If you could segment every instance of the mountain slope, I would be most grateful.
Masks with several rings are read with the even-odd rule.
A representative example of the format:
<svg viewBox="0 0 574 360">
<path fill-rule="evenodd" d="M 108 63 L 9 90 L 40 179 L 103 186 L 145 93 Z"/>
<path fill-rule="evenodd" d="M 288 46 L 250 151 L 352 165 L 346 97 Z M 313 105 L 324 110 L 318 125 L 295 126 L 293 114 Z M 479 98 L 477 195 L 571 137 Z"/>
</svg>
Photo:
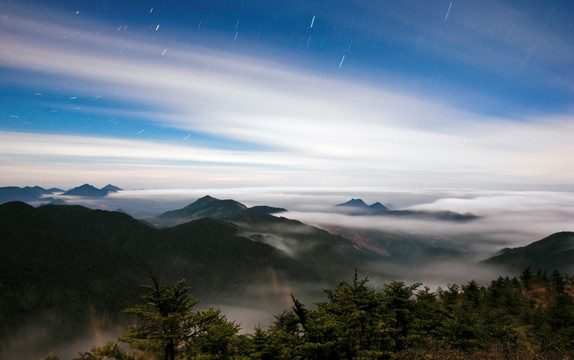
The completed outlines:
<svg viewBox="0 0 574 360">
<path fill-rule="evenodd" d="M 109 192 L 113 192 L 122 191 L 122 189 L 114 185 L 110 184 L 109 184 L 105 186 L 100 190 L 105 190 Z"/>
<path fill-rule="evenodd" d="M 238 215 L 244 212 L 253 213 L 259 213 L 270 214 L 285 211 L 285 209 L 266 206 L 258 206 L 250 208 L 234 200 L 219 200 L 208 195 L 199 199 L 183 208 L 166 212 L 154 218 L 147 219 L 145 220 L 157 226 L 171 226 L 184 223 L 193 220 L 202 218 L 223 219 L 228 219 Z"/>
<path fill-rule="evenodd" d="M 336 205 L 338 207 L 351 207 L 364 208 L 368 208 L 368 205 L 361 199 L 354 199 L 354 198 L 346 202 Z"/>
<path fill-rule="evenodd" d="M 556 270 L 566 273 L 574 273 L 574 232 L 558 232 L 524 247 L 505 249 L 500 254 L 485 260 L 482 263 L 489 265 L 494 265 L 506 268 L 516 273 L 524 270 L 529 267 L 533 271 L 539 270 L 552 271 Z"/>
<path fill-rule="evenodd" d="M 49 324 L 50 334 L 45 337 L 45 346 L 80 335 L 88 329 L 95 315 L 104 326 L 114 324 L 123 319 L 122 309 L 137 302 L 141 284 L 145 282 L 150 270 L 170 281 L 186 278 L 195 297 L 213 303 L 223 303 L 232 298 L 249 298 L 250 306 L 259 306 L 252 293 L 257 288 L 268 303 L 281 305 L 285 296 L 279 289 L 291 288 L 295 284 L 301 284 L 324 279 L 331 269 L 338 269 L 340 257 L 323 256 L 307 262 L 271 245 L 257 240 L 257 229 L 248 232 L 253 238 L 245 236 L 246 229 L 224 221 L 204 218 L 171 228 L 158 230 L 122 213 L 89 209 L 79 206 L 46 205 L 36 208 L 21 202 L 10 202 L 0 206 L 0 319 L 0 340 L 6 348 L 18 328 Z M 272 216 L 246 212 L 246 216 Z M 320 235 L 320 231 L 314 228 L 310 230 Z"/>
<path fill-rule="evenodd" d="M 89 184 L 84 184 L 74 188 L 67 191 L 63 193 L 63 195 L 72 196 L 98 197 L 102 197 L 108 194 L 108 190 L 99 189 Z"/>
<path fill-rule="evenodd" d="M 306 265 L 312 269 L 324 279 L 331 279 L 344 276 L 356 268 L 364 266 L 373 261 L 380 261 L 385 259 L 369 249 L 361 249 L 348 239 L 342 236 L 332 234 L 327 231 L 305 224 L 299 221 L 265 214 L 255 214 L 243 213 L 230 220 L 241 229 L 243 235 L 253 240 L 268 244 L 282 250 L 293 258 Z"/>
<path fill-rule="evenodd" d="M 167 273 L 187 274 L 193 287 L 210 296 L 214 294 L 228 294 L 239 293 L 248 284 L 267 283 L 274 281 L 282 283 L 294 280 L 300 281 L 317 279 L 316 270 L 304 263 L 290 257 L 282 251 L 269 245 L 254 241 L 243 236 L 239 228 L 233 224 L 208 218 L 203 218 L 173 227 L 160 230 L 161 243 L 155 252 L 163 254 L 154 258 L 154 262 L 160 264 L 168 264 L 162 268 Z"/>
<path fill-rule="evenodd" d="M 37 200 L 39 197 L 38 193 L 31 189 L 24 189 L 17 187 L 9 186 L 11 187 L 4 187 L 0 188 L 0 203 L 4 203 L 12 201 L 21 201 L 28 202 Z"/>
</svg>

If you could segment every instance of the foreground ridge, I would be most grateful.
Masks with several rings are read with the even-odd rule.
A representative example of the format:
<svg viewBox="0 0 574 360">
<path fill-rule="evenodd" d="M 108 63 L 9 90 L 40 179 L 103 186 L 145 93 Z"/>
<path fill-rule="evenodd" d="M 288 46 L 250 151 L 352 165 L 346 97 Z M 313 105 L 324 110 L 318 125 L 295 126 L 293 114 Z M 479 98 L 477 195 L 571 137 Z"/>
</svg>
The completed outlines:
<svg viewBox="0 0 574 360">
<path fill-rule="evenodd" d="M 533 274 L 527 268 L 520 278 L 499 277 L 488 286 L 481 286 L 474 281 L 464 285 L 450 284 L 447 289 L 433 291 L 419 283 L 409 285 L 399 281 L 383 284 L 379 291 L 368 286 L 369 278 L 360 278 L 356 272 L 351 280 L 343 280 L 333 289 L 324 290 L 327 300 L 316 304 L 315 308 L 310 308 L 291 294 L 293 307 L 275 316 L 273 323 L 267 330 L 257 326 L 251 334 L 239 334 L 240 324 L 229 320 L 218 309 L 198 310 L 194 308 L 199 302 L 189 294 L 183 280 L 161 287 L 157 277 L 151 277 L 152 284 L 145 286 L 147 293 L 142 296 L 144 302 L 128 309 L 143 321 L 132 327 L 119 339 L 131 345 L 133 350 L 126 352 L 113 343 L 93 348 L 90 353 L 83 353 L 81 360 L 97 354 L 111 356 L 121 355 L 123 359 L 142 359 L 152 354 L 164 354 L 165 359 L 187 358 L 230 359 L 286 359 L 295 357 L 301 359 L 415 359 L 420 358 L 445 359 L 501 359 L 514 358 L 527 359 L 568 358 L 574 354 L 572 334 L 574 327 L 574 279 L 556 272 L 549 276 L 543 273 Z"/>
</svg>

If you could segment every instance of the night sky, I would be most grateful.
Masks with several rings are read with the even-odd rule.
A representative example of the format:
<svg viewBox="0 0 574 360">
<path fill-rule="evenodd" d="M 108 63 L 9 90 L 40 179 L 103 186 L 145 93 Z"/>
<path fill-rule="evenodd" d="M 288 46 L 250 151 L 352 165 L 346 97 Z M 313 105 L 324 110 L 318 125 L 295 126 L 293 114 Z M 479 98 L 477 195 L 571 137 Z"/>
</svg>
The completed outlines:
<svg viewBox="0 0 574 360">
<path fill-rule="evenodd" d="M 88 182 L 103 186 L 110 182 L 125 188 L 273 187 L 304 186 L 342 188 L 347 187 L 521 189 L 571 190 L 574 178 L 574 3 L 563 1 L 342 1 L 0 1 L 0 186 L 31 185 L 69 187 Z"/>
</svg>

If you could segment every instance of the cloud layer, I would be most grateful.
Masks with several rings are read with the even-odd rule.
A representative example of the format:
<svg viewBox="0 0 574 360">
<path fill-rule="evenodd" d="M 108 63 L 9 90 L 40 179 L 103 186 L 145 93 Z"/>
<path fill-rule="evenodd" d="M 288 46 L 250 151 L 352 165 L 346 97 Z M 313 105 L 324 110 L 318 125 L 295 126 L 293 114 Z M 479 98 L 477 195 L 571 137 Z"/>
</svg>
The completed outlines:
<svg viewBox="0 0 574 360">
<path fill-rule="evenodd" d="M 9 78 L 16 85 L 34 89 L 45 87 L 45 75 L 65 83 L 65 92 L 75 98 L 97 97 L 122 104 L 119 109 L 95 105 L 76 109 L 75 117 L 90 117 L 104 111 L 137 117 L 143 126 L 172 128 L 182 133 L 203 134 L 213 137 L 213 142 L 192 146 L 182 138 L 163 141 L 152 138 L 141 140 L 136 134 L 114 138 L 67 128 L 64 134 L 43 134 L 30 130 L 26 133 L 0 131 L 1 170 L 11 175 L 2 179 L 7 184 L 30 182 L 29 178 L 46 179 L 49 171 L 78 178 L 88 176 L 83 172 L 88 163 L 90 176 L 100 179 L 107 177 L 128 187 L 164 185 L 170 187 L 216 183 L 244 187 L 250 180 L 254 186 L 316 185 L 351 186 L 532 187 L 537 186 L 566 187 L 574 181 L 573 144 L 569 136 L 574 130 L 571 114 L 542 116 L 534 115 L 516 119 L 486 117 L 419 94 L 405 93 L 367 81 L 333 76 L 264 59 L 257 53 L 247 55 L 137 34 L 121 37 L 85 30 L 79 24 L 65 25 L 54 16 L 41 20 L 25 12 L 5 17 L 1 23 L 3 50 L 0 54 L 0 66 L 29 74 Z M 40 114 L 34 120 L 22 114 L 22 121 L 42 121 Z"/>
</svg>

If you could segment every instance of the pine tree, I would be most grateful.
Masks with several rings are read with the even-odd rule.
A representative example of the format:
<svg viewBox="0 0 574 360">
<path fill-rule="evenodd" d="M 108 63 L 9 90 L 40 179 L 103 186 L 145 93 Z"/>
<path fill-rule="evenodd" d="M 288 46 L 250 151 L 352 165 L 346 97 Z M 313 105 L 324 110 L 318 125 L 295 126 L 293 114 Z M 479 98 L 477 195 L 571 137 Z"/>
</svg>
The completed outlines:
<svg viewBox="0 0 574 360">
<path fill-rule="evenodd" d="M 185 279 L 161 288 L 158 277 L 150 275 L 151 285 L 143 285 L 149 291 L 141 297 L 146 301 L 124 311 L 137 315 L 142 322 L 131 327 L 129 331 L 119 339 L 128 343 L 134 348 L 146 351 L 163 352 L 164 360 L 174 360 L 176 355 L 193 336 L 197 322 L 196 315 L 192 308 L 199 302 L 186 292 L 190 289 L 184 286 Z"/>
</svg>

